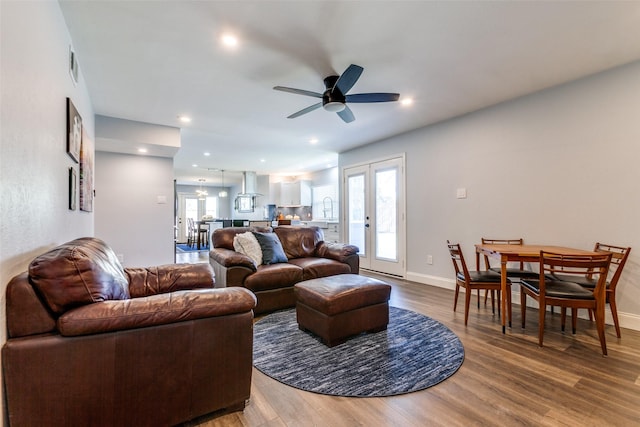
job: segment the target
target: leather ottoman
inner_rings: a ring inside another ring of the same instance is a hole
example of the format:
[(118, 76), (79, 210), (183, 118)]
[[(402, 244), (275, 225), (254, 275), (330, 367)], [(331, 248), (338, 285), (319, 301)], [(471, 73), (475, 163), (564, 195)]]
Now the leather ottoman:
[(388, 303), (392, 286), (380, 280), (354, 274), (342, 274), (304, 281), (297, 283), (294, 288), (296, 296), (296, 311), (297, 321), (300, 329), (311, 332), (320, 337), (323, 343), (329, 347), (343, 343), (349, 338), (364, 332), (377, 332), (386, 330), (389, 319), (389, 308)]

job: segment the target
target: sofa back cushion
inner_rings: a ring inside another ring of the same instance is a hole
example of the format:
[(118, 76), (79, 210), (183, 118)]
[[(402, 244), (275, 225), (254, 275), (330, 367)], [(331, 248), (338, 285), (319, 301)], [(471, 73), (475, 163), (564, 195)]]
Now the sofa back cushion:
[(112, 249), (101, 240), (96, 238), (79, 238), (54, 248), (33, 260), (29, 267), (29, 279), (45, 301), (53, 313), (59, 315), (74, 307), (109, 300), (129, 299), (128, 283), (123, 268)]
[(288, 259), (292, 259), (310, 257), (316, 256), (315, 251), (317, 243), (324, 239), (322, 231), (319, 227), (314, 227), (282, 226), (284, 227), (277, 227), (274, 231), (278, 236)]
[(212, 238), (213, 248), (222, 248), (231, 250), (235, 250), (234, 245), (234, 237), (239, 234), (253, 231), (264, 232), (272, 232), (272, 227), (226, 227), (224, 228), (219, 228), (214, 230)]

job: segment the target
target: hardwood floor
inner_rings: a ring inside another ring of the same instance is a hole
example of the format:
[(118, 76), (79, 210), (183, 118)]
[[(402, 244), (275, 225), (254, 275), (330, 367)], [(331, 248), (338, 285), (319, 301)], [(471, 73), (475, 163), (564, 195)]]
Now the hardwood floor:
[(273, 380), (254, 369), (251, 399), (244, 411), (215, 417), (207, 417), (191, 422), (188, 426), (261, 426), (468, 426), (472, 425), (503, 426), (625, 426), (640, 425), (640, 332), (623, 328), (621, 340), (617, 338), (613, 326), (607, 326), (606, 333), (609, 357), (602, 356), (595, 328), (589, 321), (579, 319), (577, 335), (560, 332), (560, 315), (548, 313), (543, 349), (537, 346), (537, 309), (528, 309), (526, 330), (522, 330), (519, 306), (514, 304), (513, 327), (502, 335), (498, 315), (491, 312), (490, 304), (477, 309), (474, 296), (468, 326), (464, 326), (463, 308), (459, 305), (457, 312), (453, 312), (453, 291), (411, 282), (380, 277), (393, 285), (391, 304), (427, 315), (443, 323), (459, 336), (465, 348), (465, 361), (457, 373), (440, 384), (422, 391), (387, 398), (345, 398), (319, 395), (292, 388)]

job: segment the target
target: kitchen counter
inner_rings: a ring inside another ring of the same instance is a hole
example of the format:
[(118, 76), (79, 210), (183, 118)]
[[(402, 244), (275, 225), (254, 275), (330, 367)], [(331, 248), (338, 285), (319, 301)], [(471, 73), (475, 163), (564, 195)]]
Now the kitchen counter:
[(316, 226), (322, 229), (325, 237), (325, 241), (330, 242), (340, 242), (340, 225), (339, 221), (335, 220), (313, 220), (311, 221), (304, 221), (300, 224), (307, 226)]

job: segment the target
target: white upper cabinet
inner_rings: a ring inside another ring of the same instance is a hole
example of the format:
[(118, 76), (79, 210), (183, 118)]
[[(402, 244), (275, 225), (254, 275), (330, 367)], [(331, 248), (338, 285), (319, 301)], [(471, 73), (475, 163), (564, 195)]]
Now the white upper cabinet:
[(281, 182), (280, 193), (280, 202), (279, 206), (311, 206), (311, 187), (309, 181), (297, 181), (293, 182)]

